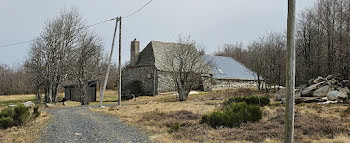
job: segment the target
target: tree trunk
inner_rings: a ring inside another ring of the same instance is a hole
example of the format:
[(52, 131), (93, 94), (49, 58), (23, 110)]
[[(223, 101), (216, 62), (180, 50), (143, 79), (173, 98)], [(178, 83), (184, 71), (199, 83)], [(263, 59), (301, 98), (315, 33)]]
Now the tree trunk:
[(186, 91), (184, 87), (182, 86), (181, 86), (178, 91), (178, 93), (180, 101), (186, 101), (189, 93), (189, 91)]
[(50, 103), (52, 101), (52, 97), (51, 94), (52, 96), (51, 92), (51, 88), (50, 87), (46, 87), (45, 90), (45, 101), (46, 103)]

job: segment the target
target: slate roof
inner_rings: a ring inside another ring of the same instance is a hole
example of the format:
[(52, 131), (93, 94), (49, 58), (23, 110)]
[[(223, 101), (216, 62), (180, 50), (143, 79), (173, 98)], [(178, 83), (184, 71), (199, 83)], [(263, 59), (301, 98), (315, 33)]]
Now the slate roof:
[(232, 58), (227, 57), (215, 56), (205, 55), (204, 59), (209, 62), (212, 62), (213, 66), (212, 66), (213, 78), (219, 78), (232, 79), (251, 80), (255, 80), (254, 72), (250, 70), (246, 67), (234, 59)]
[[(207, 71), (210, 71), (207, 73), (213, 74), (214, 79), (215, 78), (240, 79), (243, 80), (255, 80), (254, 72), (253, 72), (232, 58), (226, 57), (215, 56), (205, 55), (203, 58), (203, 62), (210, 62), (212, 66), (211, 69), (208, 67)], [(171, 68), (169, 64), (166, 60), (168, 58), (169, 52), (174, 52), (180, 44), (178, 43), (151, 41), (142, 51), (139, 55), (138, 60), (135, 66), (155, 66), (158, 70), (163, 71), (170, 71)], [(197, 51), (195, 47), (192, 49)]]

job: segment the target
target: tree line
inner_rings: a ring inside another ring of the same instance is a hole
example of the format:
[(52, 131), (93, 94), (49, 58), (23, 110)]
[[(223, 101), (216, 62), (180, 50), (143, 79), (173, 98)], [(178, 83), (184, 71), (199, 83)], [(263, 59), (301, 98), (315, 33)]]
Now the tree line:
[[(57, 97), (59, 90), (63, 84), (74, 84), (78, 90), (79, 94), (83, 100), (87, 88), (87, 82), (90, 80), (95, 80), (102, 81), (107, 67), (106, 57), (103, 53), (101, 38), (95, 33), (86, 28), (83, 19), (75, 9), (73, 9), (66, 11), (61, 11), (60, 15), (48, 21), (45, 25), (39, 37), (36, 38), (30, 47), (27, 58), (22, 66), (16, 70), (6, 65), (0, 66), (0, 83), (2, 84), (0, 87), (0, 95), (6, 94), (35, 93), (40, 100), (41, 96), (41, 92), (45, 94), (45, 102), (57, 102)], [(115, 88), (116, 80), (117, 68), (114, 64), (111, 68), (111, 75), (108, 82), (107, 89)]]
[[(348, 79), (350, 75), (349, 69), (350, 65), (350, 11), (350, 0), (320, 0), (315, 3), (313, 7), (306, 9), (302, 11), (297, 21), (296, 42), (296, 79), (297, 85), (305, 84), (310, 79), (315, 78), (318, 76), (326, 76), (331, 74), (339, 76), (345, 79)], [(261, 38), (250, 43), (246, 46), (240, 43), (232, 44), (225, 44), (222, 49), (216, 52), (215, 54), (221, 56), (227, 56), (232, 57), (254, 71), (258, 74), (257, 79), (263, 79), (266, 83), (274, 85), (285, 85), (286, 55), (286, 41), (285, 32), (279, 33), (271, 33), (266, 35)]]

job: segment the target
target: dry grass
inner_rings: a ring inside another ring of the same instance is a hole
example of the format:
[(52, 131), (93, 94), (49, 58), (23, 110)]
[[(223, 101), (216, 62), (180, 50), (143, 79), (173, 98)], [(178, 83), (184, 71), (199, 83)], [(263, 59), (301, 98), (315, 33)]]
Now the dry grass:
[(20, 143), (35, 142), (40, 136), (39, 131), (44, 127), (47, 122), (51, 117), (51, 115), (45, 112), (42, 112), (41, 115), (34, 120), (22, 126), (18, 127), (12, 127), (4, 130), (0, 130), (0, 142), (4, 143), (13, 142), (22, 142)]
[[(197, 95), (190, 95), (187, 101), (183, 102), (179, 102), (176, 96), (169, 94), (164, 94), (153, 97), (139, 97), (134, 100), (125, 101), (124, 103), (130, 105), (119, 107), (112, 107), (104, 109), (92, 109), (90, 110), (103, 112), (114, 115), (126, 122), (130, 124), (141, 128), (152, 133), (150, 139), (154, 142), (245, 142), (254, 142), (277, 143), (282, 143), (284, 123), (284, 106), (275, 101), (271, 101), (271, 105), (263, 108), (264, 116), (260, 122), (256, 123), (245, 123), (239, 128), (222, 128), (214, 129), (204, 124), (200, 124), (201, 115), (211, 112), (220, 108), (222, 102), (226, 99), (233, 96), (247, 96), (251, 95), (260, 96), (270, 96), (269, 94), (250, 89), (237, 89), (235, 90), (212, 92), (201, 92)], [(340, 104), (327, 105), (309, 104), (301, 104), (296, 106), (295, 129), (295, 138), (297, 142), (348, 142), (350, 139), (350, 118), (343, 115), (347, 107)], [(180, 129), (176, 132), (170, 134), (169, 129), (176, 123), (180, 125)]]

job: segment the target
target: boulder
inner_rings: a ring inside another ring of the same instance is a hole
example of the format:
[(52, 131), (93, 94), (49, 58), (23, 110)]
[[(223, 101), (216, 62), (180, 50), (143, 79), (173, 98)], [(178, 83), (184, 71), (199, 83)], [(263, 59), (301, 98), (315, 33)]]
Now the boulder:
[(328, 85), (324, 86), (314, 91), (312, 95), (314, 96), (312, 97), (326, 97), (328, 92), (329, 92), (330, 88), (330, 87), (331, 86)]
[(65, 102), (63, 102), (62, 105), (67, 106), (67, 103)]
[(337, 81), (336, 79), (330, 79), (332, 80), (328, 80), (327, 83), (329, 85), (334, 85), (338, 82)]
[(339, 88), (338, 92), (339, 91), (344, 92), (348, 94), (350, 94), (350, 91), (348, 87), (343, 87), (345, 88)]
[(18, 105), (13, 104), (15, 105), (7, 105), (10, 107), (16, 107)]
[(22, 104), (24, 105), (24, 106), (28, 108), (34, 107), (35, 105), (32, 101), (28, 101)]
[(321, 85), (322, 87), (322, 84), (326, 81), (321, 81), (323, 82), (320, 82), (316, 84), (310, 85), (312, 86), (307, 87), (301, 92), (301, 96), (304, 97), (312, 96), (313, 91), (320, 87)]
[(339, 97), (339, 92), (337, 91), (329, 91), (327, 94), (327, 99), (333, 101), (337, 100)]
[(276, 93), (275, 94), (275, 100), (277, 101), (281, 101), (281, 99), (286, 97), (286, 90), (285, 89), (281, 89)]
[(339, 97), (338, 95), (339, 99), (346, 100), (348, 99), (348, 94), (347, 93), (342, 91), (338, 91)]
[(45, 106), (48, 107), (53, 107), (55, 105), (48, 103), (46, 103)]
[(313, 83), (317, 84), (315, 83), (319, 83), (326, 80), (324, 79), (326, 78), (324, 78), (320, 76), (318, 77), (314, 80), (313, 79)]
[(323, 98), (317, 97), (298, 97), (300, 98), (295, 98), (295, 104), (306, 103), (323, 102), (327, 101), (328, 100)]
[(334, 79), (334, 76), (332, 75), (328, 75), (326, 78), (326, 80), (329, 80)]

